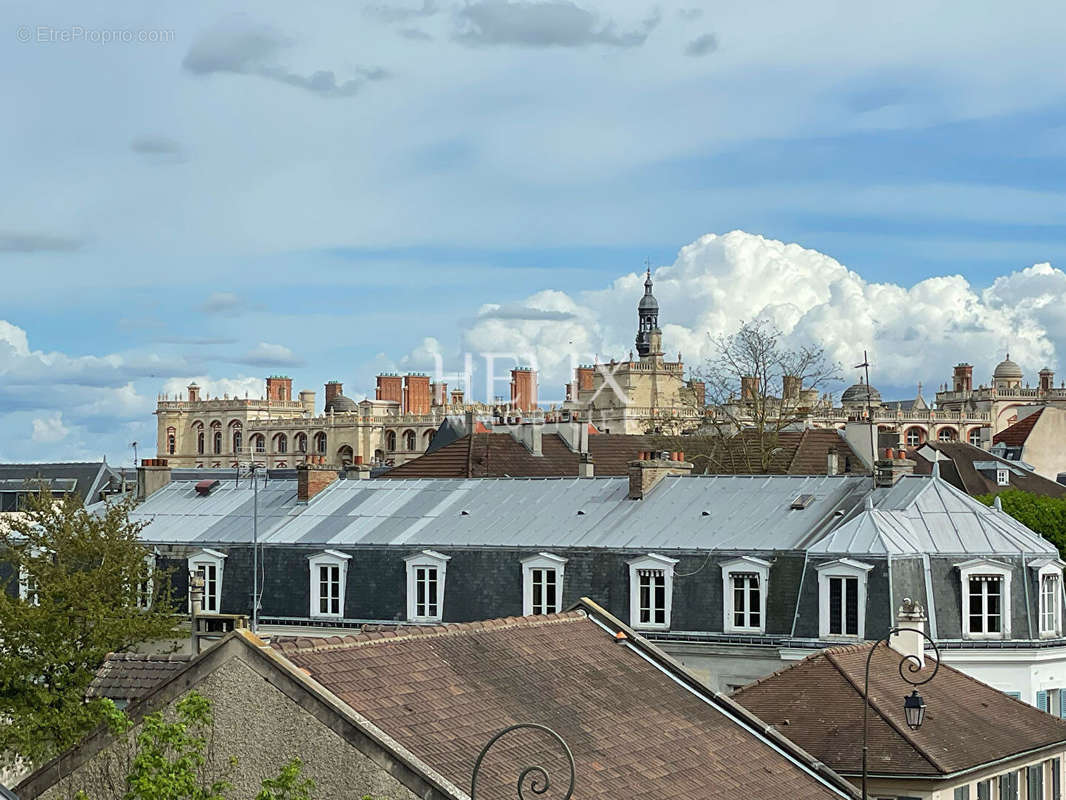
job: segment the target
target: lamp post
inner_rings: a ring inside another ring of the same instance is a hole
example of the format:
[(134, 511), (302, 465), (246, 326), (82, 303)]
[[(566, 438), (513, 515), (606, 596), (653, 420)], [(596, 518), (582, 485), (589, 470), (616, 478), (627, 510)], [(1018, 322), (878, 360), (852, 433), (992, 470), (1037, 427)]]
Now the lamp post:
[[(888, 647), (890, 638), (894, 635), (902, 633), (920, 635), (931, 645), (936, 656), (936, 662), (931, 674), (922, 679), (916, 679), (907, 674), (920, 672), (923, 666), (920, 657), (912, 653), (903, 655), (898, 668), (901, 678), (914, 687), (926, 684), (934, 678), (939, 669), (940, 655), (935, 641), (921, 629), (906, 627), (894, 627), (872, 646), (866, 660), (864, 690), (863, 740), (862, 753), (862, 799), (867, 800), (868, 758), (868, 737), (869, 689), (870, 666), (873, 654), (883, 642)], [(924, 721), (926, 710), (926, 703), (915, 687), (909, 696), (904, 698), (904, 713), (908, 727), (912, 730), (918, 730)]]
[[(471, 780), (470, 800), (477, 800), (478, 775), (485, 757), (494, 744), (506, 735), (514, 731), (525, 729), (540, 731), (552, 738), (561, 748), (567, 760), (569, 768), (569, 782), (567, 790), (562, 800), (570, 800), (574, 792), (575, 778), (575, 761), (571, 750), (561, 736), (549, 727), (535, 723), (520, 723), (506, 728), (494, 735), (483, 748), (476, 759)], [(521, 770), (517, 782), (517, 799), (524, 800), (527, 780), (529, 790), (536, 795), (544, 794), (550, 787), (549, 774), (543, 766), (531, 765)]]

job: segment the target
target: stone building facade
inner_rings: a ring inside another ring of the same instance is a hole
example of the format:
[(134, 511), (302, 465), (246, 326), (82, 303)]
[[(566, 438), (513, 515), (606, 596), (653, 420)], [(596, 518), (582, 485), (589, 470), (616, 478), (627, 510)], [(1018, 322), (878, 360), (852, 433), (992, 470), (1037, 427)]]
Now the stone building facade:
[(265, 396), (258, 398), (202, 397), (200, 387), (190, 383), (185, 397), (160, 397), (157, 403), (157, 453), (175, 467), (227, 468), (253, 463), (270, 468), (287, 468), (306, 461), (310, 456), (337, 467), (356, 463), (398, 465), (425, 453), (435, 432), (449, 415), (462, 417), (469, 412), (489, 418), (537, 419), (536, 372), (522, 366), (511, 371), (511, 404), (501, 407), (465, 402), (463, 392), (430, 380), (428, 374), (379, 374), (374, 398), (357, 402), (343, 394), (343, 386), (338, 380), (325, 383), (323, 412), (316, 413), (316, 392), (303, 389), (294, 400), (291, 377), (273, 376), (266, 379)]

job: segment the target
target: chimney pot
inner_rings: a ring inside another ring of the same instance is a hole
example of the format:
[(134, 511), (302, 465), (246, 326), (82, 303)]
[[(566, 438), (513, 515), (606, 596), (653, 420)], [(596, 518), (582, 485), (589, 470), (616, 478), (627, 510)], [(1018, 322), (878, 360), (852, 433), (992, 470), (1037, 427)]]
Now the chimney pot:
[(889, 646), (903, 656), (915, 658), (923, 668), (925, 664), (924, 651), (925, 640), (924, 635), (927, 617), (921, 605), (909, 598), (904, 598), (897, 615), (897, 627), (905, 629), (890, 638)]

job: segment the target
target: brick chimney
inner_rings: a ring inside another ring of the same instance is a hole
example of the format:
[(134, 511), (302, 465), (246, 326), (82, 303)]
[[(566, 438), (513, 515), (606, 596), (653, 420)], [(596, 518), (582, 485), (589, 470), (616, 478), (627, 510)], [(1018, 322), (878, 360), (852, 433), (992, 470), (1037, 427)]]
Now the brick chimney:
[(670, 453), (642, 452), (640, 459), (628, 462), (629, 484), (629, 498), (635, 500), (643, 499), (667, 475), (689, 475), (693, 468), (693, 464), (683, 460), (683, 453)]
[(416, 414), (421, 415), (430, 413), (431, 403), (431, 385), (429, 376), (421, 373), (411, 373), (403, 377), (403, 409), (404, 413)]
[(924, 651), (925, 640), (923, 635), (927, 619), (924, 610), (920, 604), (909, 598), (904, 598), (897, 614), (897, 626), (906, 630), (891, 637), (889, 643), (890, 647), (905, 656), (915, 656), (921, 665), (925, 666)]
[(758, 376), (742, 376), (741, 381), (741, 399), (744, 401), (754, 401), (757, 397), (759, 392), (760, 380)]
[(537, 373), (529, 367), (519, 367), (511, 370), (510, 401), (512, 408), (525, 412), (529, 412), (535, 409), (537, 405)]
[(403, 377), (392, 373), (382, 373), (377, 376), (376, 381), (376, 399), (382, 401), (390, 401), (398, 403), (402, 406), (404, 398), (403, 385)]
[(464, 404), (464, 393), (462, 389), (453, 389), (450, 394), (451, 404), (460, 406)]
[(895, 485), (904, 475), (913, 475), (916, 464), (914, 461), (901, 456), (902, 451), (896, 452), (891, 447), (884, 451), (884, 457), (875, 462), (875, 483), (878, 488), (889, 488)]
[(188, 400), (191, 402), (198, 402), (200, 399), (200, 388), (194, 381), (188, 385)]
[(796, 402), (800, 401), (802, 389), (802, 377), (793, 375), (786, 375), (782, 377), (783, 387), (783, 399)]
[(1041, 394), (1049, 394), (1053, 389), (1054, 373), (1049, 367), (1044, 367), (1039, 374), (1039, 390)]
[(332, 400), (343, 393), (343, 386), (341, 382), (333, 380), (326, 383), (324, 390), (324, 400), (327, 405)]
[(168, 460), (164, 458), (141, 459), (141, 464), (137, 469), (137, 499), (142, 501), (171, 482), (171, 469), (168, 464)]
[(287, 376), (271, 376), (266, 379), (266, 395), (269, 402), (279, 403), (290, 402), (292, 399), (292, 379)]
[(298, 492), (297, 503), (306, 503), (338, 479), (338, 474), (335, 468), (319, 464), (302, 464), (297, 466)]
[(953, 374), (953, 392), (968, 392), (972, 391), (972, 378), (973, 366), (967, 363), (960, 363), (954, 367)]

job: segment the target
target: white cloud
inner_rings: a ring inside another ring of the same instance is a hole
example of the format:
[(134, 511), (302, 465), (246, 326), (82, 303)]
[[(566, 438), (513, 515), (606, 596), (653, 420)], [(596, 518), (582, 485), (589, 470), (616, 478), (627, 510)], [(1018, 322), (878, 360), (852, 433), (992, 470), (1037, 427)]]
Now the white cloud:
[(34, 442), (43, 443), (55, 443), (63, 440), (69, 435), (70, 429), (63, 424), (62, 413), (57, 411), (45, 417), (32, 419), (32, 438)]
[[(724, 235), (707, 235), (682, 248), (673, 264), (653, 270), (654, 292), (660, 303), (664, 345), (671, 355), (680, 350), (690, 367), (709, 357), (714, 352), (708, 336), (732, 333), (745, 319), (768, 318), (794, 339), (821, 344), (844, 368), (849, 383), (853, 365), (862, 361), (863, 350), (869, 350), (875, 383), (907, 392), (919, 381), (924, 381), (930, 395), (935, 385), (947, 379), (954, 364), (965, 359), (975, 364), (975, 382), (986, 382), (1007, 348), (1035, 383), (1035, 372), (1046, 364), (1056, 367), (1058, 354), (1066, 350), (1066, 273), (1045, 263), (999, 277), (982, 292), (960, 275), (933, 277), (911, 286), (870, 282), (823, 253), (736, 230)], [(560, 394), (572, 360), (625, 358), (633, 347), (636, 325), (636, 304), (643, 291), (641, 274), (632, 273), (618, 277), (608, 288), (571, 295), (558, 291), (542, 291), (525, 299), (517, 306), (561, 313), (541, 319), (498, 318), (495, 305), (483, 307), (464, 337), (464, 346), (470, 351), (510, 351), (531, 356), (541, 371), (541, 396), (548, 398)]]
[(256, 346), (234, 360), (235, 362), (253, 366), (270, 367), (293, 367), (303, 365), (304, 361), (293, 353), (291, 349), (283, 345), (264, 342), (259, 342)]
[(171, 378), (164, 383), (162, 390), (165, 396), (186, 398), (187, 394), (187, 388), (190, 384), (195, 382), (200, 388), (201, 397), (219, 397), (226, 395), (233, 397), (244, 397), (259, 398), (265, 396), (265, 381), (259, 377), (240, 376), (236, 378), (217, 378), (204, 375), (191, 376)]

